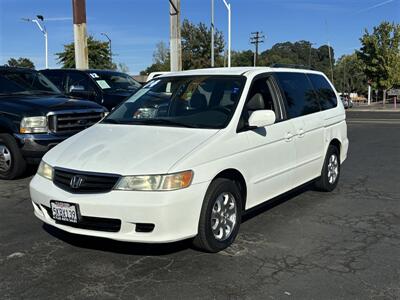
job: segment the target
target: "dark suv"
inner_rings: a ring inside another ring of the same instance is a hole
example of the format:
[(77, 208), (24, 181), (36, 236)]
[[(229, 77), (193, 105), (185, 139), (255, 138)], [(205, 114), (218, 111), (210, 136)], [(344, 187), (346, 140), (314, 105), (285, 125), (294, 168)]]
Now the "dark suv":
[(137, 91), (141, 86), (140, 82), (135, 81), (132, 77), (127, 74), (119, 72), (106, 70), (98, 70), (54, 69), (48, 69), (40, 71), (40, 72), (53, 82), (60, 90), (71, 97), (94, 101), (104, 106), (110, 111), (116, 106)]
[(107, 111), (105, 108), (93, 102), (77, 100), (68, 98), (42, 74), (33, 70), (22, 68), (0, 67), (0, 179), (14, 179), (23, 173), (28, 163), (39, 163), (42, 156), (51, 148), (72, 135), (94, 124), (103, 118)]

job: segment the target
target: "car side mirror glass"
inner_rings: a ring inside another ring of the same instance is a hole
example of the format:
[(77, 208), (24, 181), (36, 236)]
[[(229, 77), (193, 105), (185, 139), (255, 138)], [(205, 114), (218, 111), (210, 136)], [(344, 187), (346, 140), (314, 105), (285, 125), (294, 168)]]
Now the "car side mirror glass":
[(250, 128), (256, 128), (268, 126), (274, 124), (276, 120), (276, 116), (274, 111), (270, 110), (257, 110), (252, 113), (248, 121), (248, 124)]

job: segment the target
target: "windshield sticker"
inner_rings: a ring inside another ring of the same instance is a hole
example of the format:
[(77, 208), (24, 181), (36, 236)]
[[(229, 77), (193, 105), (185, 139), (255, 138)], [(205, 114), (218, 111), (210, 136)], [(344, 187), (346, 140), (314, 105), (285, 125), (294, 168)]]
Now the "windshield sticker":
[(90, 73), (90, 76), (95, 79), (98, 78), (100, 78), (100, 76), (96, 73)]
[(96, 81), (99, 86), (103, 89), (109, 89), (111, 88), (108, 83), (104, 80), (98, 80)]

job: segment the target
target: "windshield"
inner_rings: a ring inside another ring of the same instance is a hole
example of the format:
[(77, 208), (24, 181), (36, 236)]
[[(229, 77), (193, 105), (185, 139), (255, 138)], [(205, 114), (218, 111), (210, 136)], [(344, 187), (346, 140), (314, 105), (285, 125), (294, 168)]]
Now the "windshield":
[(29, 94), (27, 95), (36, 94), (59, 94), (61, 93), (57, 87), (48, 80), (45, 76), (38, 72), (32, 71), (4, 71), (0, 73), (0, 94)]
[(152, 80), (109, 115), (103, 122), (105, 123), (128, 124), (171, 126), (201, 128), (214, 128), (218, 129), (226, 127), (232, 117), (242, 92), (245, 81), (245, 77), (241, 76), (178, 76), (176, 77), (160, 78)]
[(106, 92), (125, 91), (130, 92), (134, 92), (138, 90), (141, 86), (139, 82), (135, 81), (132, 77), (126, 74), (117, 72), (91, 72), (90, 75), (95, 81), (100, 88)]

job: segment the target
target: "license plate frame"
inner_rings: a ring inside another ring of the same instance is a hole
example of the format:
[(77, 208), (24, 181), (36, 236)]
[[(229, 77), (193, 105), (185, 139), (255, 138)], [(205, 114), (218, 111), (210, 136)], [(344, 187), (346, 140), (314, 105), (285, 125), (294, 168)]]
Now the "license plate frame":
[(57, 222), (76, 224), (80, 222), (80, 216), (79, 205), (74, 203), (67, 202), (55, 200), (51, 200), (50, 203), (51, 217)]

